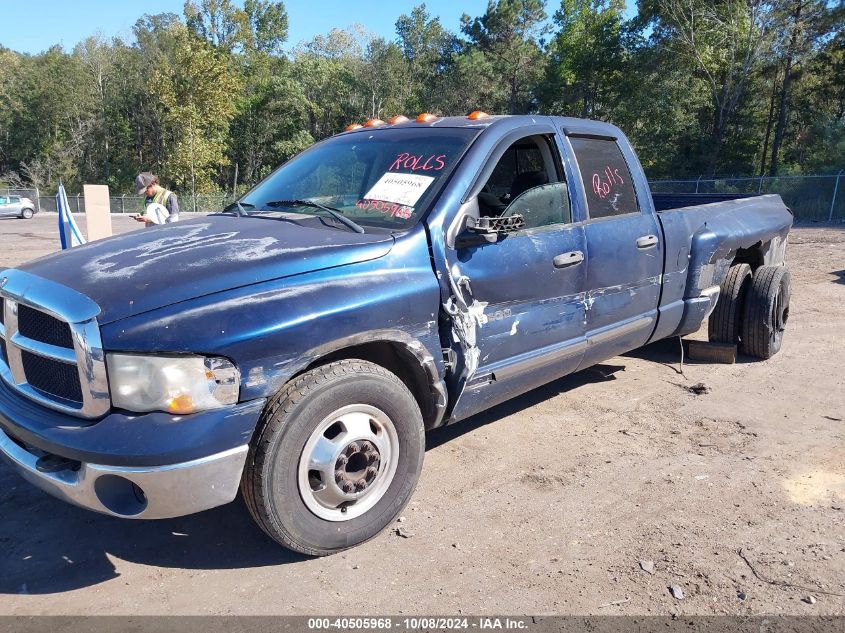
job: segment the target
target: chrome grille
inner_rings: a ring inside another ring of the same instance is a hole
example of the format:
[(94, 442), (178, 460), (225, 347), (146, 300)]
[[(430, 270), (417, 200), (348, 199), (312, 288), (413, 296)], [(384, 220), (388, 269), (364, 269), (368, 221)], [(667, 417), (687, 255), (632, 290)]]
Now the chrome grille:
[(100, 310), (91, 300), (68, 288), (18, 270), (7, 270), (0, 273), (0, 344), (0, 378), (21, 394), (45, 406), (80, 417), (89, 418), (100, 417), (109, 411), (110, 403), (104, 358), (96, 316)]
[(70, 325), (48, 314), (19, 303), (18, 308), (18, 326), (20, 334), (25, 337), (44, 343), (69, 349), (74, 347)]
[(49, 397), (67, 401), (78, 407), (82, 407), (83, 399), (79, 377), (76, 365), (71, 365), (22, 350), (21, 359), (28, 384), (35, 389)]

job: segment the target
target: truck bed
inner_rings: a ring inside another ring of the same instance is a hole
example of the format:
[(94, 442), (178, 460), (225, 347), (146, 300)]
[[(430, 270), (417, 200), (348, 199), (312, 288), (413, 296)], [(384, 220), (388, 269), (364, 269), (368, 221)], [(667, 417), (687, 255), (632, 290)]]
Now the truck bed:
[(745, 261), (755, 267), (765, 264), (770, 265), (783, 263), (787, 237), (793, 218), (779, 195), (713, 194), (655, 194), (653, 199), (664, 238), (665, 252), (663, 287), (660, 303), (660, 320), (652, 340), (696, 331), (702, 322), (707, 302), (704, 298), (709, 289), (718, 286), (732, 261)]
[(656, 212), (670, 211), (682, 208), (732, 200), (737, 200), (756, 197), (763, 194), (733, 193), (734, 194), (715, 193), (656, 193), (652, 192), (652, 197)]

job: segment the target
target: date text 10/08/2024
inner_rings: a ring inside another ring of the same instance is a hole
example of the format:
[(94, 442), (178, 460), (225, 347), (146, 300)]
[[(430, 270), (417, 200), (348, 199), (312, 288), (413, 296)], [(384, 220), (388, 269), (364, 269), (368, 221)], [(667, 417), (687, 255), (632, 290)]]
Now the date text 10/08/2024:
[(346, 617), (324, 618), (309, 618), (307, 625), (309, 630), (342, 630), (346, 629), (385, 630), (473, 630), (527, 630), (531, 621), (527, 618), (495, 617), (430, 617), (420, 616), (399, 618), (387, 617)]

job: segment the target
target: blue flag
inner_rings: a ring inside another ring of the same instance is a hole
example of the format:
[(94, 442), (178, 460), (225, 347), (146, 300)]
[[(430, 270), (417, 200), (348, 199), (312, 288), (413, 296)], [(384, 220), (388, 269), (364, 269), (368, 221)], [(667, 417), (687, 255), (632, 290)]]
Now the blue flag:
[(82, 235), (71, 213), (66, 193), (62, 182), (60, 181), (56, 197), (58, 214), (59, 230), (62, 250), (87, 243), (85, 239)]

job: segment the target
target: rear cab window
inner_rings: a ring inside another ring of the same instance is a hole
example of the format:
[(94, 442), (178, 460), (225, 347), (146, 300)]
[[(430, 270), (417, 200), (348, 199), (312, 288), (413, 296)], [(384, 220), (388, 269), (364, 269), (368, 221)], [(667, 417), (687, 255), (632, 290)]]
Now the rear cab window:
[(605, 218), (640, 212), (632, 178), (626, 161), (619, 146), (615, 140), (586, 137), (570, 136), (569, 140), (574, 152), (586, 194), (589, 219)]
[[(289, 161), (261, 182), (242, 199), (252, 213), (279, 211), (267, 204), (277, 200), (310, 200), (336, 209), (361, 225), (394, 229), (408, 228), (417, 222), (442, 186), (479, 130), (466, 128), (409, 127), (384, 129), (343, 134), (318, 144)], [(284, 207), (284, 212), (309, 214), (320, 213), (306, 207)]]

